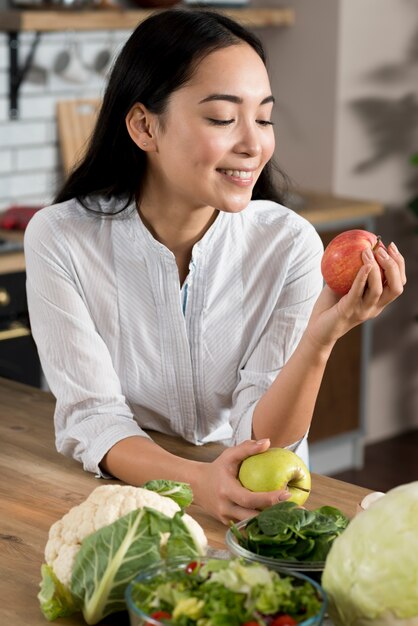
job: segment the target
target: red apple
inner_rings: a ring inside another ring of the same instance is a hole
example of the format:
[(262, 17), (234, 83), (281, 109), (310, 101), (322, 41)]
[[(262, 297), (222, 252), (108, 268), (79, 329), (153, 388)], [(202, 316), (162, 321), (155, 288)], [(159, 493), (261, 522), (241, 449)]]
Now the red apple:
[[(353, 229), (339, 234), (329, 243), (325, 250), (321, 264), (321, 270), (325, 281), (330, 288), (339, 295), (344, 295), (349, 291), (358, 272), (363, 264), (362, 257), (362, 252), (365, 248), (370, 247), (374, 253), (380, 246), (384, 247), (380, 237), (370, 232), (359, 229)], [(384, 274), (382, 270), (382, 282), (384, 279)]]

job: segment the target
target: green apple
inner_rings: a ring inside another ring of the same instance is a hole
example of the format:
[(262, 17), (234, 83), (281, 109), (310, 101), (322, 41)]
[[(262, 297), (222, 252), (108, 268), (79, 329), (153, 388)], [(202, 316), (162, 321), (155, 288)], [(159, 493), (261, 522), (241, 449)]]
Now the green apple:
[(238, 477), (242, 485), (248, 489), (255, 492), (287, 489), (292, 495), (288, 500), (302, 506), (309, 496), (311, 485), (311, 478), (309, 470), (299, 456), (290, 450), (281, 448), (270, 448), (265, 452), (247, 457), (241, 464)]

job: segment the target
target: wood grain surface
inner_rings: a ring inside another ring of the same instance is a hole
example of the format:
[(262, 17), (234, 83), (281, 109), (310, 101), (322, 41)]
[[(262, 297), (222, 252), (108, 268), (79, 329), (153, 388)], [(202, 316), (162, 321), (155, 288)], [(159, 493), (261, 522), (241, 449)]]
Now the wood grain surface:
[[(10, 626), (45, 626), (47, 622), (40, 612), (37, 596), (44, 550), (50, 526), (73, 506), (79, 504), (98, 486), (103, 483), (92, 475), (84, 472), (80, 464), (57, 453), (55, 449), (53, 426), (54, 399), (51, 394), (17, 383), (0, 378), (0, 581), (0, 624)], [(337, 506), (350, 516), (356, 513), (356, 505), (369, 491), (365, 489), (326, 477), (313, 474), (313, 489), (306, 506), (311, 509), (326, 503)], [(222, 452), (222, 447), (216, 444), (197, 447), (180, 440), (156, 433), (150, 433), (159, 444), (182, 457), (210, 461)], [(192, 505), (188, 512), (194, 516), (204, 528), (211, 547), (225, 549), (224, 539), (226, 528), (203, 512), (199, 507)], [(84, 624), (80, 614), (69, 618), (62, 618), (56, 622), (58, 626)], [(107, 618), (103, 623), (113, 626), (125, 626), (127, 616), (120, 615)]]

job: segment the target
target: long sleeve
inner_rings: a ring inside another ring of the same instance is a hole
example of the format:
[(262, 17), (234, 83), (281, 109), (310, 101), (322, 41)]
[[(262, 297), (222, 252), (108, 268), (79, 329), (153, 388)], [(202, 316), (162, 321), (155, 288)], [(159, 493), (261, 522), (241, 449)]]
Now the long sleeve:
[[(98, 464), (110, 447), (123, 438), (134, 435), (145, 435), (133, 418), (133, 414), (126, 401), (107, 346), (100, 335), (80, 289), (63, 233), (58, 236), (51, 231), (52, 227), (48, 220), (33, 218), (25, 234), (25, 249), (27, 272), (27, 292), (31, 326), (45, 375), (52, 392), (57, 400), (55, 414), (56, 445), (59, 451), (82, 462), (86, 470), (98, 472)], [(100, 286), (100, 276), (98, 272), (97, 281)]]
[[(297, 239), (288, 258), (288, 271), (280, 291), (276, 294), (272, 293), (271, 298), (276, 298), (272, 313), (258, 334), (252, 350), (247, 356), (239, 373), (239, 381), (233, 394), (230, 420), (233, 430), (232, 442), (236, 444), (251, 437), (253, 412), (258, 401), (271, 385), (297, 346), (305, 329), (315, 302), (323, 286), (323, 281), (320, 270), (320, 261), (323, 250), (322, 242), (314, 229), (310, 227), (305, 230), (305, 235)], [(293, 450), (301, 442), (295, 442), (290, 446)]]

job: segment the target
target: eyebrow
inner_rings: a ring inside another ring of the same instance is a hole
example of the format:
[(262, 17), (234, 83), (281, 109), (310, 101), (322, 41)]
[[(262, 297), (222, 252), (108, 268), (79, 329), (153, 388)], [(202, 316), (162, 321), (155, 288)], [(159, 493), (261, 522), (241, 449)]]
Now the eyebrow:
[[(243, 104), (243, 99), (237, 96), (232, 95), (228, 94), (220, 94), (216, 93), (208, 96), (199, 102), (199, 104), (206, 103), (206, 102), (222, 100), (238, 104)], [(271, 102), (274, 103), (275, 99), (273, 95), (269, 95), (261, 101), (260, 106)]]

